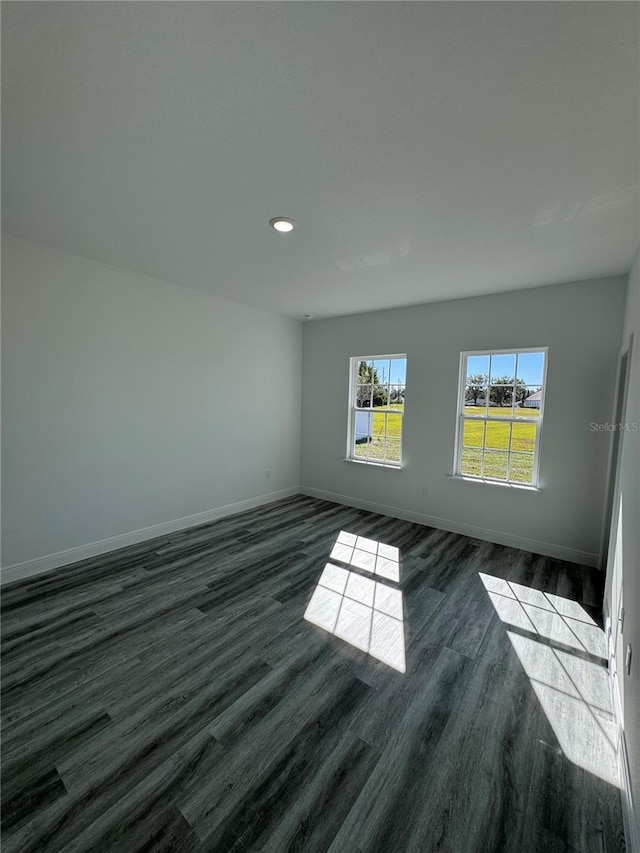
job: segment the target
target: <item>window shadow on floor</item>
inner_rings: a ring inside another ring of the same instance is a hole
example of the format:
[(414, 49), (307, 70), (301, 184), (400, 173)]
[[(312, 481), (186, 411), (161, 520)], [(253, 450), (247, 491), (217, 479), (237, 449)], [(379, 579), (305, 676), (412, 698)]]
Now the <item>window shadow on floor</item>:
[(527, 675), (563, 751), (569, 760), (615, 786), (619, 786), (617, 754), (617, 730), (612, 708), (607, 663), (607, 650), (605, 634), (581, 604), (573, 600), (481, 572), (479, 576), (500, 620), (505, 624), (507, 635)]
[(401, 673), (406, 671), (405, 609), (403, 592), (397, 587), (381, 580), (399, 583), (401, 573), (400, 549), (375, 540), (341, 530), (330, 552), (331, 561), (326, 564), (315, 588), (304, 615), (305, 620), (321, 628)]

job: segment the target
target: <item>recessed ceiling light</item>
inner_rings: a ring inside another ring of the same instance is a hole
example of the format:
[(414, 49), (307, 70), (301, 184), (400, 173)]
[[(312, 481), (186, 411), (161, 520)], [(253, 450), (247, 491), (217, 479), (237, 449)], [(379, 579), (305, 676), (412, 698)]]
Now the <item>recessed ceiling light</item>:
[(297, 223), (293, 219), (286, 217), (274, 217), (268, 223), (277, 231), (281, 233), (289, 233), (294, 229)]

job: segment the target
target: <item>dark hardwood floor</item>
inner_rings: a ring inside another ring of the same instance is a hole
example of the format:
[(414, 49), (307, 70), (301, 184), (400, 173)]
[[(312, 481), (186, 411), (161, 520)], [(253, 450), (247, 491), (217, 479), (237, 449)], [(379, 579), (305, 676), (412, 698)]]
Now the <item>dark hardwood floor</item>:
[(625, 850), (601, 623), (602, 576), (591, 569), (300, 496), (4, 587), (2, 596), (3, 726), (2, 813), (3, 853), (107, 851), (367, 853), (492, 853), (599, 853)]

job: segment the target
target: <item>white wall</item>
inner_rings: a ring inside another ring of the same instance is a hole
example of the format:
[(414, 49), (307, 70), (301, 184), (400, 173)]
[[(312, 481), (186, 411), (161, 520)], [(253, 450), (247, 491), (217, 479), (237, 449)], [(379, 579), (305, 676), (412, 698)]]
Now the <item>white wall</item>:
[[(625, 294), (624, 276), (312, 322), (305, 325), (303, 370), (302, 489), (312, 494), (335, 494), (359, 506), (383, 505), (440, 527), (575, 560), (595, 563), (599, 548), (609, 433), (590, 431), (589, 423), (610, 421)], [(516, 491), (508, 487), (452, 481), (459, 355), (465, 349), (549, 346), (547, 388), (540, 474), (541, 492)], [(343, 461), (346, 451), (349, 356), (398, 352), (408, 353), (407, 394), (402, 471)]]
[[(636, 838), (640, 841), (640, 593), (640, 431), (623, 431), (621, 441), (619, 478), (614, 505), (622, 498), (622, 582), (625, 616), (623, 627), (623, 640), (620, 651), (623, 659), (618, 661), (617, 668), (621, 674), (624, 697), (624, 728), (631, 780), (631, 787), (635, 800)], [(633, 342), (627, 402), (623, 421), (629, 425), (640, 424), (640, 249), (630, 272), (622, 344), (625, 349), (632, 334)], [(624, 655), (627, 644), (631, 644), (633, 651), (631, 675), (624, 674)], [(611, 604), (611, 564), (608, 568), (606, 596)]]
[[(144, 528), (299, 486), (301, 323), (11, 237), (3, 237), (2, 366), (2, 513), (3, 567), (8, 567)], [(53, 560), (58, 564), (86, 555), (86, 549)], [(9, 580), (34, 569), (28, 565), (4, 574)], [(53, 561), (45, 560), (35, 568), (47, 568)]]

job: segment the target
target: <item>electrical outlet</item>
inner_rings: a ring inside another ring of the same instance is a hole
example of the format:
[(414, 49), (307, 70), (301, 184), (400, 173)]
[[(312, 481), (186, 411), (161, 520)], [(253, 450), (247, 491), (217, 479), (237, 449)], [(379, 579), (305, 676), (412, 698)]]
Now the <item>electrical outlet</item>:
[(272, 471), (268, 470), (264, 473), (266, 474), (266, 479), (270, 479), (271, 477), (271, 472)]
[(428, 486), (424, 485), (423, 488), (423, 496), (426, 497), (428, 496), (428, 492), (429, 492)]

